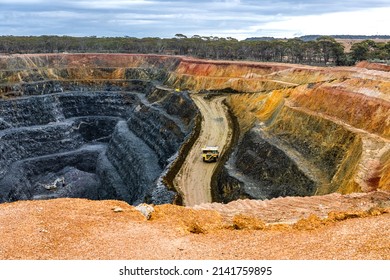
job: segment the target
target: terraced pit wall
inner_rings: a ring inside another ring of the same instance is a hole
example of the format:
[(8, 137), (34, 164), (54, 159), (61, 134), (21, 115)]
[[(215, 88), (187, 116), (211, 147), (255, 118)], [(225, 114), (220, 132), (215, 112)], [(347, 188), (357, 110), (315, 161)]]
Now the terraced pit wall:
[[(0, 152), (0, 201), (51, 198), (64, 196), (85, 197), (96, 199), (116, 198), (135, 204), (145, 200), (152, 203), (171, 203), (177, 194), (162, 184), (162, 176), (168, 172), (182, 145), (189, 142), (197, 110), (186, 92), (219, 92), (227, 95), (229, 105), (239, 124), (237, 145), (231, 148), (232, 153), (213, 183), (218, 199), (225, 202), (240, 198), (267, 198), (292, 195), (318, 195), (333, 192), (348, 192), (390, 189), (389, 103), (390, 77), (387, 69), (368, 67), (325, 68), (283, 64), (211, 61), (169, 56), (108, 54), (52, 54), (44, 55), (0, 56)], [(49, 188), (57, 178), (64, 178), (64, 182)]]
[(196, 113), (196, 108), (186, 92), (176, 92), (161, 85), (178, 62), (178, 58), (167, 58), (148, 56), (116, 55), (48, 55), (10, 56), (2, 57), (0, 64), (6, 70), (0, 71), (0, 90), (2, 98), (0, 102), (0, 198), (1, 202), (25, 199), (44, 199), (60, 197), (81, 197), (95, 199), (119, 199), (135, 204), (145, 201), (158, 204), (173, 202), (178, 194), (161, 183), (162, 176), (170, 164), (176, 158), (176, 153), (192, 132)]

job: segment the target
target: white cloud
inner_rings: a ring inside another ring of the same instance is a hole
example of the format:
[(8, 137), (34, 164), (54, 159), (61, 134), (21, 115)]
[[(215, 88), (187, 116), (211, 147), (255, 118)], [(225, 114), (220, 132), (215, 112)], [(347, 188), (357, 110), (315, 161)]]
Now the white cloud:
[(356, 35), (374, 35), (378, 34), (385, 35), (389, 34), (390, 18), (390, 7), (386, 8), (375, 8), (358, 11), (331, 13), (318, 15), (314, 15), (290, 17), (286, 17), (278, 21), (269, 22), (261, 26), (263, 30), (272, 30), (275, 34), (272, 36), (277, 36), (283, 34), (292, 37), (296, 34), (300, 34), (305, 35), (309, 34), (330, 35), (339, 35), (343, 34)]

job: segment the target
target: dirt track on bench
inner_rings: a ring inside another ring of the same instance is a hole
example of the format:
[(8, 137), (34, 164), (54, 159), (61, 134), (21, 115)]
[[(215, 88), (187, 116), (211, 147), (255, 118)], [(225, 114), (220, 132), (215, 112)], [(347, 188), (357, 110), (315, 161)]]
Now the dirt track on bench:
[(223, 103), (225, 96), (220, 96), (210, 99), (206, 99), (201, 95), (193, 95), (192, 97), (201, 112), (202, 118), (201, 131), (199, 136), (189, 153), (186, 159), (173, 182), (176, 189), (180, 190), (183, 197), (184, 206), (192, 206), (211, 202), (211, 191), (210, 186), (211, 182), (211, 178), (217, 166), (217, 163), (203, 163), (201, 155), (201, 148), (204, 146), (218, 146), (222, 156), (232, 138), (232, 130), (229, 126), (229, 122), (228, 109)]

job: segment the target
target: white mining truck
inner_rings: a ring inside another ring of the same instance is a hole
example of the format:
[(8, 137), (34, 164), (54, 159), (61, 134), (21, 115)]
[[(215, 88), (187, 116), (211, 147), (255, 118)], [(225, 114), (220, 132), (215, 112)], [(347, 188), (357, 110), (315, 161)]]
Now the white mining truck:
[(203, 148), (202, 149), (202, 158), (204, 162), (216, 162), (219, 156), (219, 147), (217, 146), (207, 146)]

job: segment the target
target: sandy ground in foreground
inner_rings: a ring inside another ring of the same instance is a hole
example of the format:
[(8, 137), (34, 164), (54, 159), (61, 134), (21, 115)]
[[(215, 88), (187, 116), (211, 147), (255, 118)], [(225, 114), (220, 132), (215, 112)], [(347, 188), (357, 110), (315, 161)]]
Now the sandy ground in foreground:
[(367, 215), (352, 217), (344, 220), (324, 222), (314, 217), (299, 222), (292, 226), (282, 225), (265, 226), (259, 220), (252, 220), (247, 217), (237, 218), (235, 222), (226, 222), (218, 212), (207, 210), (197, 210), (171, 205), (156, 206), (151, 219), (148, 220), (132, 206), (120, 201), (94, 201), (79, 199), (57, 199), (45, 201), (22, 201), (0, 205), (0, 259), (76, 259), (107, 260), (136, 259), (140, 260), (173, 259), (312, 259), (390, 259), (390, 210), (375, 211)]

